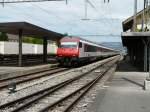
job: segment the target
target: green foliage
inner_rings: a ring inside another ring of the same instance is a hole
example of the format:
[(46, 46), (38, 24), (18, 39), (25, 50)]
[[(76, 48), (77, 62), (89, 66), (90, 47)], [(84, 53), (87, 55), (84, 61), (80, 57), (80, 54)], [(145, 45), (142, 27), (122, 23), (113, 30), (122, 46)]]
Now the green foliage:
[(38, 44), (43, 44), (43, 41), (44, 40), (35, 38), (29, 37), (25, 38), (23, 38), (23, 42), (27, 43)]
[(69, 36), (68, 33), (64, 33), (63, 36)]
[(6, 32), (0, 32), (0, 41), (8, 41), (8, 37)]
[[(25, 37), (27, 38), (23, 38), (23, 42), (27, 43), (38, 44), (43, 44), (43, 39), (34, 38), (30, 37)], [(0, 32), (0, 41), (8, 41), (9, 40), (8, 37), (7, 33), (5, 32)]]
[[(150, 30), (147, 28), (147, 25), (144, 29), (144, 33), (145, 32)], [(142, 32), (142, 29), (136, 29), (136, 32)]]
[(142, 32), (142, 29), (136, 29), (136, 32)]

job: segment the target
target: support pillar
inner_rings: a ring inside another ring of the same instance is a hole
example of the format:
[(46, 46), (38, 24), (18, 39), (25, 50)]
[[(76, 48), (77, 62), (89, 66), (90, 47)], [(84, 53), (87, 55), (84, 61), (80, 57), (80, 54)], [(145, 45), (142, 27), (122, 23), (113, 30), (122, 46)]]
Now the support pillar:
[(147, 60), (148, 62), (147, 58), (148, 54), (147, 56), (147, 51), (148, 47), (146, 43), (144, 46), (144, 71), (147, 72)]
[(136, 21), (137, 13), (137, 0), (134, 0), (134, 13), (133, 20), (134, 18), (133, 25), (133, 31), (136, 32), (137, 24), (137, 19)]
[(134, 50), (131, 46), (131, 63), (134, 64)]
[(148, 53), (148, 44), (146, 40), (142, 39), (144, 46), (144, 71), (147, 72), (147, 68), (148, 56), (147, 51)]
[(19, 42), (18, 46), (19, 50), (19, 55), (18, 62), (20, 68), (22, 65), (22, 34), (23, 30), (21, 29), (19, 29)]
[(43, 62), (46, 63), (47, 61), (47, 38), (44, 38), (43, 41)]
[[(150, 91), (150, 44), (149, 46), (148, 52), (149, 56), (148, 54), (149, 58), (148, 56), (149, 60), (149, 75), (144, 82), (144, 89)], [(148, 44), (150, 40), (150, 39), (148, 39)]]
[(150, 77), (150, 44), (149, 47), (148, 51), (149, 55), (148, 54), (149, 58), (148, 56), (149, 60), (149, 79)]
[(132, 61), (131, 56), (131, 47), (128, 47), (129, 58), (130, 62), (132, 62), (131, 59)]

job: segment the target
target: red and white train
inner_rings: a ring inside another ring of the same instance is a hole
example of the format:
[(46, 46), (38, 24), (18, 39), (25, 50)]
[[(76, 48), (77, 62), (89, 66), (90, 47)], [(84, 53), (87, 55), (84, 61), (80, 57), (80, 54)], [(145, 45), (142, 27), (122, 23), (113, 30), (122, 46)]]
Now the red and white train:
[(57, 58), (59, 63), (63, 65), (71, 65), (92, 61), (97, 59), (101, 57), (106, 57), (118, 54), (118, 52), (112, 49), (105, 47), (102, 46), (98, 44), (88, 41), (84, 39), (78, 38), (80, 37), (67, 36), (65, 37), (64, 37), (60, 40), (60, 44), (57, 50)]

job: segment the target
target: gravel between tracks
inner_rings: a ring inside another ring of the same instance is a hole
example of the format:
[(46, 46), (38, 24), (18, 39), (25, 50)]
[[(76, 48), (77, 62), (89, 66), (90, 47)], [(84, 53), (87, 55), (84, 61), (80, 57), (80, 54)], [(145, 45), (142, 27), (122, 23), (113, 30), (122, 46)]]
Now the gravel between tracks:
[(71, 76), (70, 73), (64, 73), (59, 75), (59, 78), (58, 75), (56, 77), (52, 77), (39, 83), (37, 83), (37, 84), (21, 90), (13, 94), (7, 94), (7, 95), (5, 94), (0, 96), (0, 105), (4, 104), (5, 103), (9, 102), (22, 97), (38, 91), (42, 90), (46, 88), (54, 85), (60, 82), (64, 81), (68, 79), (72, 79), (71, 78), (76, 76), (80, 74), (77, 72), (75, 73), (71, 73)]
[[(88, 71), (91, 70), (94, 66), (98, 66), (98, 65), (103, 62), (98, 62), (93, 64), (92, 64), (85, 67), (81, 67), (83, 68), (73, 70), (68, 73), (63, 73), (58, 77), (53, 77), (49, 78), (46, 80), (42, 81), (39, 83), (29, 87), (21, 90), (15, 93), (16, 94), (11, 94), (7, 96), (3, 97), (0, 96), (0, 102), (1, 100), (0, 105), (1, 105), (5, 103), (9, 102), (22, 97), (38, 91), (48, 87), (51, 86), (52, 86), (58, 83), (72, 78), (76, 76), (80, 75), (84, 72), (87, 72), (88, 69)], [(33, 111), (33, 112), (37, 111), (35, 110), (36, 108), (33, 109), (29, 109), (29, 112)], [(57, 98), (59, 98), (58, 95)], [(40, 102), (42, 102), (44, 104), (41, 100)]]
[(112, 77), (115, 71), (116, 67), (115, 65), (111, 70), (112, 71), (108, 71), (104, 77), (103, 76), (102, 80), (99, 80), (93, 88), (83, 97), (71, 111), (72, 112), (92, 112), (88, 110), (94, 100), (99, 92), (100, 89), (103, 89), (108, 88), (104, 86), (105, 83), (109, 83), (109, 81), (108, 81), (110, 77)]
[(88, 82), (89, 82), (97, 76), (99, 74), (92, 74), (94, 73), (90, 74), (92, 73), (88, 74), (82, 78), (70, 84), (65, 87), (60, 89), (52, 94), (44, 98), (38, 102), (36, 103), (38, 104), (33, 104), (33, 106), (23, 112), (36, 112), (41, 109), (52, 103), (65, 96), (73, 92), (79, 88), (84, 85)]

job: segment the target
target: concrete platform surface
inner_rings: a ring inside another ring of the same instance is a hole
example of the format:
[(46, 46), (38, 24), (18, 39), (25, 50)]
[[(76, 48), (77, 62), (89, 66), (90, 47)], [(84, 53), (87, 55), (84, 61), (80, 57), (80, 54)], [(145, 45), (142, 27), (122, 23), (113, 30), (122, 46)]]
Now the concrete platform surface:
[(121, 63), (112, 80), (112, 81), (106, 83), (100, 90), (95, 100), (91, 105), (89, 109), (89, 112), (150, 112), (150, 91), (146, 91), (143, 89), (144, 85), (144, 80), (148, 77), (148, 73), (140, 72), (138, 71), (133, 67), (127, 63)]
[(12, 67), (4, 66), (2, 67), (1, 65), (0, 70), (0, 79), (2, 79), (6, 78), (20, 75), (27, 74), (40, 71), (44, 69), (47, 69), (58, 65), (56, 64), (42, 64), (44, 65), (39, 65), (27, 67)]

